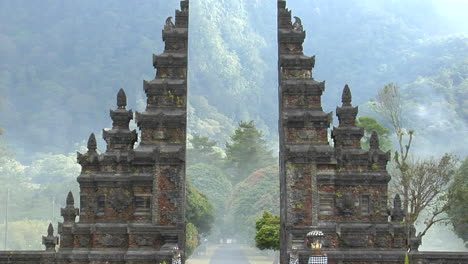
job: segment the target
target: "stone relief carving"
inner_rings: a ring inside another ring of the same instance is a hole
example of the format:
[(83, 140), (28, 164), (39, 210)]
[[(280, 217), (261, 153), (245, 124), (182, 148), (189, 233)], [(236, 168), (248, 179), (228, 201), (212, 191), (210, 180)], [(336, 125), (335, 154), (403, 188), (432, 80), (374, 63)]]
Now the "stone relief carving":
[(125, 239), (118, 237), (110, 235), (107, 235), (102, 238), (101, 239), (101, 244), (104, 246), (109, 246), (116, 247), (123, 246), (125, 241)]
[(132, 199), (129, 195), (129, 194), (119, 188), (110, 195), (109, 196), (109, 201), (108, 201), (111, 206), (116, 212), (121, 213), (132, 203)]
[(136, 244), (139, 246), (152, 246), (154, 242), (154, 238), (150, 237), (137, 237), (136, 240)]
[(340, 212), (343, 216), (351, 216), (353, 213), (355, 206), (355, 198), (353, 194), (351, 193), (345, 193), (338, 199), (337, 206)]
[(84, 236), (80, 238), (79, 241), (80, 247), (88, 247), (90, 242), (90, 238), (88, 237), (84, 237)]

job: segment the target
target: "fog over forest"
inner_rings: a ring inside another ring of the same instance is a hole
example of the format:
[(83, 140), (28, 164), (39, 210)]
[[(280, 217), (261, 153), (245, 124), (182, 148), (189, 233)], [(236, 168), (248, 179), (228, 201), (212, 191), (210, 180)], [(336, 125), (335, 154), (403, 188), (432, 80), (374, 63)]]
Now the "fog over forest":
[[(166, 18), (174, 15), (174, 9), (179, 6), (179, 0), (141, 0), (137, 1), (93, 0), (70, 1), (52, 0), (0, 0), (0, 129), (0, 184), (26, 186), (13, 196), (17, 209), (12, 209), (11, 220), (18, 224), (17, 231), (24, 229), (24, 220), (31, 226), (50, 221), (59, 222), (59, 210), (69, 189), (79, 193), (75, 178), (80, 174), (80, 166), (76, 164), (76, 151), (82, 150), (91, 131), (96, 134), (99, 151), (104, 152), (106, 144), (102, 138), (102, 129), (112, 127), (108, 109), (115, 109), (115, 96), (120, 88), (124, 88), (128, 99), (128, 108), (142, 112), (147, 104), (142, 81), (154, 79), (151, 55), (163, 52), (161, 33)], [(468, 155), (468, 18), (468, 0), (288, 0), (288, 7), (295, 16), (301, 17), (306, 32), (305, 55), (316, 55), (316, 64), (313, 73), (315, 80), (327, 82), (322, 100), (324, 111), (331, 112), (341, 103), (341, 93), (345, 83), (351, 87), (354, 105), (359, 105), (359, 115), (372, 117), (391, 128), (370, 106), (378, 90), (390, 82), (400, 85), (403, 99), (405, 128), (415, 130), (412, 153), (415, 159), (432, 156), (438, 157), (448, 152), (456, 154), (463, 161)], [(256, 126), (262, 133), (276, 158), (278, 150), (278, 97), (276, 15), (276, 0), (192, 0), (190, 10), (189, 53), (189, 138), (196, 134), (217, 142), (216, 147), (222, 155), (239, 122), (254, 120)], [(451, 226), (438, 225), (425, 237), (421, 250), (467, 250), (463, 241), (451, 231)], [(273, 169), (268, 168), (260, 173), (265, 186), (275, 186)], [(39, 243), (26, 245), (16, 244), (10, 248), (40, 248), (41, 231), (28, 231)], [(242, 190), (235, 181), (228, 189), (233, 192)], [(232, 205), (236, 198), (223, 197), (219, 207), (229, 200)]]

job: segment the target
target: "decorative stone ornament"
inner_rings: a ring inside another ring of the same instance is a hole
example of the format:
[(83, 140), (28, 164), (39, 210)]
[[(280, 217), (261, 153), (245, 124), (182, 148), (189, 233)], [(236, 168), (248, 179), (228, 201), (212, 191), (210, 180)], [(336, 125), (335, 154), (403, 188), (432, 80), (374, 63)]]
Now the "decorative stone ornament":
[(353, 194), (351, 193), (344, 193), (338, 201), (337, 206), (340, 212), (343, 216), (349, 216), (353, 215), (355, 207), (355, 198)]
[(370, 149), (379, 149), (379, 142), (378, 133), (377, 135), (376, 131), (373, 131), (370, 138), (369, 143)]
[(109, 195), (109, 203), (110, 205), (116, 212), (121, 213), (132, 203), (132, 198), (124, 191), (120, 188), (119, 188)]
[(348, 85), (346, 84), (343, 90), (342, 97), (342, 106), (351, 106), (352, 97), (350, 89)]
[(125, 109), (125, 108), (127, 104), (127, 98), (125, 93), (123, 89), (124, 88), (121, 88), (118, 93), (117, 96), (117, 105), (119, 109)]
[(70, 191), (67, 196), (66, 201), (66, 206), (65, 208), (61, 208), (61, 215), (64, 219), (64, 223), (71, 223), (75, 222), (76, 216), (80, 215), (79, 214), (79, 209), (74, 207), (74, 198), (72, 192)]
[(296, 31), (303, 31), (303, 28), (301, 19), (298, 17), (296, 16), (294, 17), (295, 21), (293, 24), (293, 30)]
[(391, 214), (391, 218), (392, 222), (399, 222), (403, 221), (404, 217), (404, 213), (401, 206), (401, 200), (399, 194), (396, 194), (394, 200), (394, 204), (393, 209)]
[(96, 152), (97, 146), (96, 138), (95, 137), (94, 133), (91, 133), (91, 135), (89, 137), (87, 145), (88, 153), (91, 152)]
[(51, 222), (48, 227), (47, 234), (47, 236), (43, 236), (42, 239), (42, 244), (45, 245), (46, 249), (46, 251), (55, 251), (55, 248), (58, 243), (58, 237), (53, 236), (54, 230)]

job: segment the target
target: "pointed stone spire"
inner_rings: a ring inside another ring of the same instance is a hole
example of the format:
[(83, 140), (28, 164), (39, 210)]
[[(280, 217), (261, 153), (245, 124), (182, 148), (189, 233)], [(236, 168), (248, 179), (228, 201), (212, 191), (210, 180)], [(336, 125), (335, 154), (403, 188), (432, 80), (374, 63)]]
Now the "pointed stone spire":
[(89, 137), (87, 145), (88, 151), (89, 152), (96, 152), (97, 146), (96, 138), (95, 137), (94, 133), (91, 133), (90, 137)]
[(73, 195), (71, 191), (69, 191), (69, 192), (66, 199), (66, 208), (74, 208), (74, 199)]
[(53, 232), (54, 234), (54, 230), (52, 224), (53, 223), (50, 223), (47, 230), (47, 236), (42, 236), (42, 244), (45, 245), (46, 249), (46, 251), (55, 251), (55, 248), (58, 243), (58, 237), (54, 237)]
[(342, 106), (351, 106), (352, 97), (350, 89), (348, 85), (346, 84), (343, 90), (342, 97)]
[(49, 236), (53, 236), (54, 230), (52, 223), (50, 223), (47, 230), (47, 235)]
[(379, 142), (378, 133), (377, 135), (376, 131), (373, 131), (370, 138), (369, 143), (370, 149), (379, 149)]
[(121, 88), (118, 93), (117, 96), (117, 105), (119, 109), (125, 109), (125, 108), (127, 104), (127, 98), (125, 93), (123, 89), (124, 88)]
[(394, 204), (392, 212), (391, 219), (394, 222), (400, 222), (402, 221), (404, 217), (404, 213), (401, 206), (401, 199), (399, 195), (400, 194), (396, 194), (394, 200)]
[(72, 192), (70, 191), (67, 196), (66, 201), (66, 207), (61, 209), (61, 214), (64, 219), (64, 223), (74, 223), (76, 218), (79, 214), (79, 209), (74, 207), (74, 198)]

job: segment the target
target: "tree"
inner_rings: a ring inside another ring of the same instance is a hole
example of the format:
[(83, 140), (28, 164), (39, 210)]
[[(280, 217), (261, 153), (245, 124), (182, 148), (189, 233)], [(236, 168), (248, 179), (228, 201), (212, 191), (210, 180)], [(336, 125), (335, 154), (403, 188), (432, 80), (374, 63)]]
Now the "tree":
[(450, 206), (448, 211), (448, 215), (453, 219), (452, 223), (455, 232), (458, 236), (464, 240), (466, 246), (468, 247), (468, 181), (468, 157), (466, 157), (456, 173), (455, 179), (450, 190), (449, 200)]
[(361, 140), (361, 144), (364, 149), (369, 150), (369, 142), (372, 132), (375, 131), (379, 137), (380, 147), (383, 151), (387, 151), (392, 150), (392, 143), (389, 137), (390, 135), (390, 130), (382, 125), (375, 119), (371, 117), (359, 117), (356, 124), (358, 127), (362, 127), (364, 130), (364, 136)]
[(228, 206), (228, 214), (227, 221), (231, 221), (229, 227), (230, 229), (225, 232), (232, 232), (232, 235), (237, 235), (246, 239), (250, 242), (253, 242), (254, 238), (256, 220), (262, 215), (263, 211), (269, 211), (275, 214), (279, 214), (279, 189), (278, 166), (271, 166), (269, 167), (260, 169), (251, 174), (250, 176), (235, 186), (230, 200)]
[(186, 241), (185, 256), (186, 260), (194, 251), (198, 246), (199, 244), (198, 233), (197, 228), (193, 224), (189, 222), (186, 226)]
[[(409, 205), (408, 213), (409, 225), (413, 225), (424, 210), (429, 211), (429, 216), (424, 222), (425, 226), (423, 230), (419, 232), (418, 237), (422, 238), (430, 227), (437, 223), (451, 220), (443, 215), (448, 212), (451, 204), (448, 199), (450, 194), (450, 184), (453, 180), (457, 167), (457, 158), (451, 154), (446, 154), (439, 159), (431, 158), (411, 163), (408, 169), (408, 174), (412, 176), (409, 179), (409, 195), (408, 199)], [(399, 178), (401, 184), (403, 179)], [(398, 191), (403, 191), (401, 187)]]
[(193, 187), (205, 194), (214, 207), (215, 217), (215, 222), (210, 234), (215, 237), (220, 236), (222, 231), (225, 230), (224, 216), (226, 213), (226, 203), (230, 196), (232, 191), (232, 187), (231, 183), (221, 169), (212, 165), (204, 163), (198, 163), (187, 168), (187, 174), (188, 180)]
[(189, 141), (192, 147), (187, 149), (187, 163), (190, 164), (203, 163), (216, 164), (220, 162), (222, 158), (221, 154), (216, 148), (216, 141), (210, 141), (208, 137), (202, 136), (198, 134), (193, 134), (192, 138)]
[(189, 184), (187, 184), (187, 196), (186, 215), (187, 221), (193, 224), (198, 230), (198, 234), (202, 235), (206, 235), (210, 232), (212, 225), (214, 221), (214, 210), (213, 206), (209, 200), (208, 200), (207, 196), (200, 192), (194, 188)]
[(187, 174), (190, 184), (195, 188), (207, 196), (210, 201), (213, 205), (217, 212), (224, 211), (225, 207), (225, 201), (229, 198), (232, 191), (232, 187), (231, 183), (224, 174), (222, 170), (212, 165), (204, 163), (198, 163), (188, 167), (187, 170)]
[(240, 122), (238, 127), (231, 137), (231, 143), (226, 143), (226, 163), (231, 173), (230, 178), (233, 183), (238, 183), (244, 179), (257, 169), (265, 167), (274, 164), (275, 160), (267, 146), (263, 136), (262, 132), (257, 129), (253, 121), (247, 122)]
[(448, 200), (448, 187), (453, 178), (457, 160), (453, 155), (446, 154), (439, 159), (431, 158), (425, 160), (411, 161), (409, 154), (410, 149), (412, 145), (414, 130), (407, 131), (404, 127), (403, 116), (403, 105), (399, 86), (393, 83), (391, 83), (379, 90), (376, 100), (373, 105), (374, 110), (384, 118), (392, 127), (397, 139), (398, 146), (393, 156), (393, 160), (396, 170), (392, 173), (392, 177), (395, 182), (395, 190), (403, 196), (403, 208), (407, 230), (407, 237), (409, 242), (411, 228), (420, 215), (423, 210), (429, 211), (429, 216), (426, 220), (424, 230), (418, 234), (418, 238), (422, 238), (430, 227), (439, 222), (448, 221), (448, 217), (443, 217), (450, 207)]
[(280, 228), (280, 217), (275, 215), (265, 210), (262, 217), (256, 221), (256, 233), (255, 237), (256, 247), (262, 250), (268, 249), (271, 250), (275, 250), (275, 251), (279, 250), (280, 244), (279, 234)]

